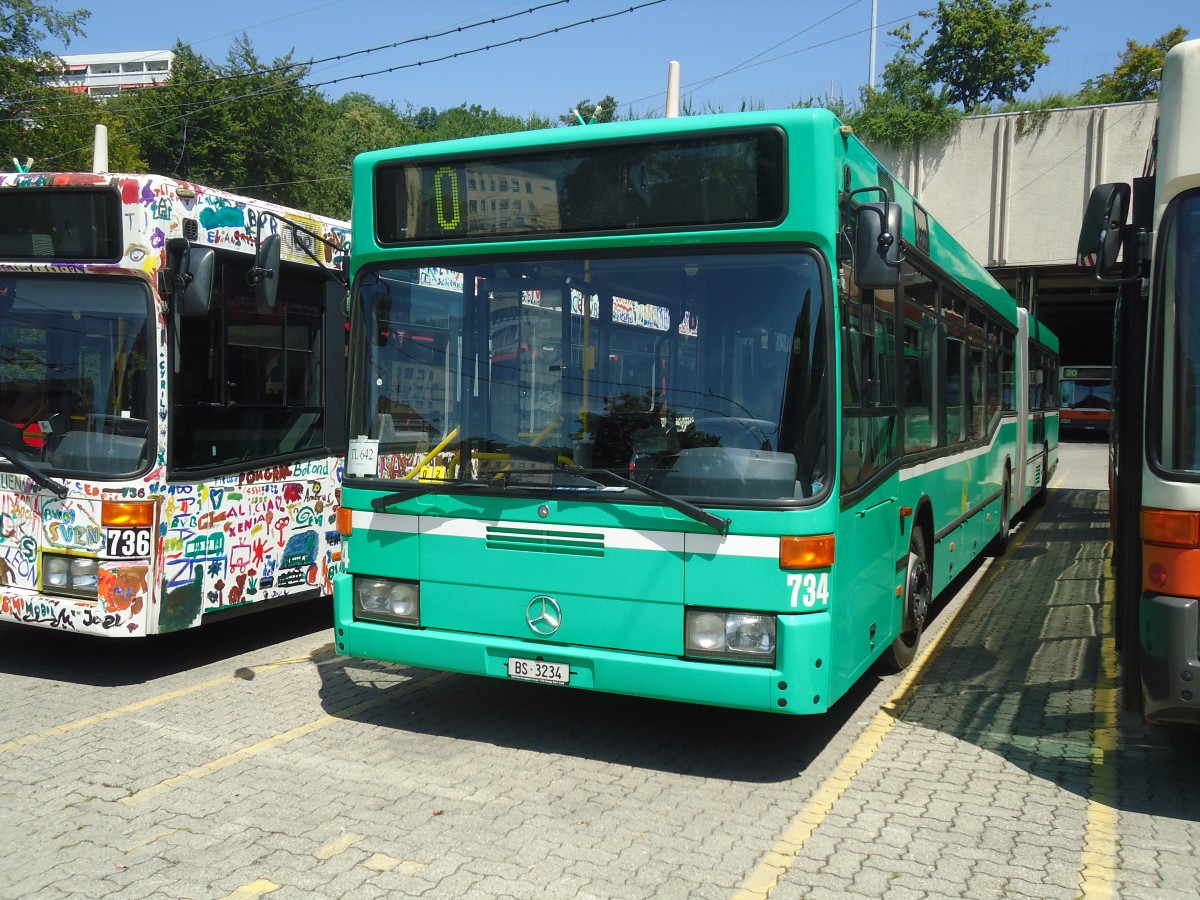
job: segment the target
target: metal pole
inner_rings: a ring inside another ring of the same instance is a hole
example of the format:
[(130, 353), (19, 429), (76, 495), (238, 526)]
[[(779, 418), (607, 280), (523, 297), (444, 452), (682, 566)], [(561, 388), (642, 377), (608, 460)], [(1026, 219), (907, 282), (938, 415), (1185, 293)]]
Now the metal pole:
[(878, 4), (878, 0), (872, 0), (871, 15), (870, 45), (869, 60), (869, 87), (874, 88), (876, 76), (876, 37)]
[(679, 87), (680, 65), (677, 61), (672, 60), (669, 64), (666, 110), (666, 117), (679, 117)]
[(108, 159), (108, 128), (102, 124), (96, 124), (94, 135), (94, 150), (93, 173), (100, 173), (107, 172), (109, 164)]

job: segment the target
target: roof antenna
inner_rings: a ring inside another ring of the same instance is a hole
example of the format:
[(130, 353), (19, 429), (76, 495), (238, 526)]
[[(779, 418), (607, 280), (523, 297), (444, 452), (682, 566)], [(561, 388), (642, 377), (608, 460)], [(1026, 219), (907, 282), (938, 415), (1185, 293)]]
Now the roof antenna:
[(602, 110), (602, 104), (598, 103), (586, 122), (577, 108), (573, 108), (571, 112), (576, 118), (580, 125), (588, 125), (593, 124), (595, 119)]

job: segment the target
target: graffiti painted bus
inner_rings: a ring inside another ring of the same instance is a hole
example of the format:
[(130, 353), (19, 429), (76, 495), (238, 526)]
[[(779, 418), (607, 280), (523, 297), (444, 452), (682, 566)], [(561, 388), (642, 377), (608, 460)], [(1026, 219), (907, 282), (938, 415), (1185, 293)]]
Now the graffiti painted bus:
[(344, 448), (345, 310), (344, 263), (349, 244), (348, 224), (181, 181), (149, 175), (61, 173), (0, 174), (0, 620), (108, 636), (134, 637), (186, 629), (218, 616), (328, 594), (342, 556), (336, 516)]
[(900, 669), (914, 660), (933, 598), (989, 546), (1003, 548), (1013, 514), (1043, 492), (1057, 456), (1057, 338), (1026, 313), (828, 110), (795, 110), (628, 122), (469, 139), (367, 153), (355, 159), (348, 454), (342, 511), (348, 566), (335, 580), (336, 645), (340, 653), (504, 679), (788, 714), (823, 713), (874, 663)]

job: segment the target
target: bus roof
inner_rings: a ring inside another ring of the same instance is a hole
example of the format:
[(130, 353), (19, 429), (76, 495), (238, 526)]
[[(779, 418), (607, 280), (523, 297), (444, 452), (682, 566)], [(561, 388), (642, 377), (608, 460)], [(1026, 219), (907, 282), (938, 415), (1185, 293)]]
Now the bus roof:
[[(112, 189), (125, 209), (141, 207), (149, 213), (144, 220), (133, 219), (132, 228), (148, 232), (158, 229), (164, 239), (186, 236), (192, 242), (253, 254), (257, 239), (257, 224), (265, 214), (288, 220), (340, 245), (348, 244), (350, 223), (266, 201), (235, 194), (193, 182), (152, 174), (55, 172), (0, 173), (0, 190), (48, 190), (81, 191), (89, 189)], [(314, 265), (314, 260), (291, 240), (284, 239), (281, 246), (283, 260)], [(187, 218), (196, 222), (195, 235), (183, 223)]]

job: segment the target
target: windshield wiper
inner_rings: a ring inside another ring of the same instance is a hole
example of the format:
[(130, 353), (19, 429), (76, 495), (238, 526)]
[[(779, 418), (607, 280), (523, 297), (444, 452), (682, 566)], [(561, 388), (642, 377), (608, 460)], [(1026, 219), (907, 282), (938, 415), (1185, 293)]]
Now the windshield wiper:
[(413, 487), (407, 490), (395, 492), (381, 497), (374, 498), (371, 502), (372, 509), (383, 513), (388, 507), (405, 500), (427, 495), (443, 493), (449, 489), (470, 486), (480, 486), (482, 482), (463, 479), (454, 479), (445, 481), (413, 482)]
[[(604, 476), (619, 482), (621, 486), (631, 488), (657, 500), (672, 509), (710, 528), (722, 536), (728, 535), (731, 519), (717, 516), (690, 502), (636, 482), (608, 469), (571, 466), (561, 466), (552, 468), (514, 471), (502, 474), (495, 482), (500, 486), (518, 485), (523, 476), (545, 476), (565, 474), (590, 482), (583, 490), (611, 490), (591, 476)], [(400, 491), (373, 499), (371, 503), (372, 508), (381, 512), (393, 505), (404, 500), (466, 486), (483, 487), (494, 482), (463, 480), (440, 482), (417, 482), (412, 490)], [(526, 486), (553, 490), (582, 490), (577, 487), (551, 484), (533, 484)]]
[(68, 493), (68, 487), (50, 478), (31, 465), (22, 460), (15, 454), (9, 452), (0, 446), (0, 455), (14, 467), (27, 476), (40, 486), (48, 490), (61, 499), (65, 498)]
[(588, 468), (565, 466), (560, 470), (582, 476), (601, 475), (610, 477), (622, 484), (658, 500), (670, 508), (696, 521), (709, 527), (722, 536), (727, 536), (732, 520), (714, 515), (698, 506), (680, 498), (667, 494), (628, 478), (608, 469)]

